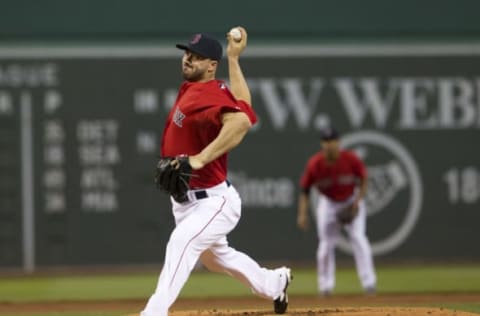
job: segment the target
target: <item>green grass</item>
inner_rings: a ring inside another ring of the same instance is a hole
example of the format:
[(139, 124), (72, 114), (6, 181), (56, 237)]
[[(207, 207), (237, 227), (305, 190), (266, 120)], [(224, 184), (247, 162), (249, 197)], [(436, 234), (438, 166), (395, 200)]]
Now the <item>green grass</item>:
[[(377, 269), (378, 283), (378, 288), (381, 293), (411, 293), (434, 292), (480, 292), (480, 266), (452, 266), (446, 267), (436, 266), (428, 267), (386, 267)], [(222, 296), (226, 295), (233, 296), (249, 295), (250, 291), (231, 278), (218, 275), (213, 276), (209, 273), (202, 273), (192, 276), (182, 292), (182, 296), (194, 297), (201, 293), (207, 296)], [(316, 271), (312, 269), (293, 270), (294, 280), (289, 290), (290, 294), (309, 295), (317, 293)], [(339, 294), (354, 294), (362, 291), (355, 270), (351, 269), (338, 269), (337, 274), (337, 284), (335, 292)], [(205, 287), (205, 284), (211, 284), (211, 287)]]
[[(154, 290), (158, 276), (156, 272), (149, 274), (139, 274), (59, 277), (16, 277), (0, 279), (0, 302), (52, 301), (63, 300), (98, 300), (121, 299), (147, 299)], [(411, 293), (434, 292), (480, 292), (480, 265), (458, 265), (460, 266), (398, 267), (381, 267), (377, 269), (378, 283), (378, 289), (380, 293)], [(206, 272), (194, 272), (182, 291), (181, 297), (216, 296), (249, 296), (251, 292), (237, 281), (227, 276)], [(311, 295), (317, 293), (316, 284), (316, 272), (312, 269), (293, 269), (294, 280), (289, 291), (292, 295)], [(337, 285), (334, 293), (341, 294), (359, 293), (361, 289), (355, 271), (351, 269), (338, 269), (337, 274)]]
[[(391, 293), (453, 292), (480, 292), (480, 265), (457, 265), (455, 266), (432, 266), (410, 267), (388, 267), (377, 269), (378, 287), (380, 292)], [(361, 290), (355, 274), (353, 270), (345, 270), (338, 274), (337, 289), (337, 293), (350, 293)], [(358, 285), (352, 288), (352, 283)]]
[(155, 285), (156, 279), (156, 275), (138, 275), (131, 274), (127, 275), (103, 276), (83, 276), (61, 277), (34, 277), (6, 278), (0, 282), (0, 301), (9, 302), (73, 300), (98, 300), (119, 299), (142, 298), (149, 296)]

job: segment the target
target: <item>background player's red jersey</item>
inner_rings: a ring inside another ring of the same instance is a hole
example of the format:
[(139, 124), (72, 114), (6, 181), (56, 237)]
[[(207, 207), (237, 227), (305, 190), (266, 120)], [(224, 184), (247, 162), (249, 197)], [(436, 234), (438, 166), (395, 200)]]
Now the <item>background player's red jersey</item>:
[(353, 152), (345, 150), (341, 150), (336, 161), (332, 162), (327, 161), (323, 153), (320, 152), (311, 157), (308, 162), (300, 182), (301, 187), (306, 190), (313, 186), (317, 188), (319, 192), (331, 199), (337, 201), (342, 201), (347, 199), (353, 194), (359, 178), (366, 178), (367, 172), (363, 163)]
[[(236, 100), (229, 90), (225, 83), (219, 80), (212, 80), (207, 82), (184, 82), (180, 88), (176, 101), (169, 114), (165, 126), (162, 140), (161, 151), (161, 156), (195, 155), (200, 152), (216, 138), (222, 126), (222, 113), (240, 111), (246, 113), (253, 125), (256, 121), (256, 115), (250, 105), (243, 101)], [(192, 189), (211, 187), (225, 181), (227, 170), (227, 153), (206, 165), (201, 169), (194, 171), (189, 184)]]

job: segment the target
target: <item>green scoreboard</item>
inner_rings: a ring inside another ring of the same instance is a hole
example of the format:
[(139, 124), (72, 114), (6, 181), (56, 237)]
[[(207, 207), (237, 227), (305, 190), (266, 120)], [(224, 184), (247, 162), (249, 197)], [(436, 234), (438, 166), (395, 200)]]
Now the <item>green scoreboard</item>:
[[(473, 45), (447, 44), (376, 45), (251, 46), (241, 61), (260, 121), (230, 157), (229, 178), (243, 198), (242, 220), (229, 238), (232, 246), (245, 251), (260, 260), (313, 260), (317, 241), (315, 232), (301, 233), (295, 228), (298, 181), (308, 157), (319, 150), (319, 130), (332, 123), (341, 131), (343, 146), (357, 152), (367, 165), (369, 173), (369, 191), (366, 199), (369, 213), (367, 230), (375, 256), (402, 259), (478, 259), (480, 255), (475, 241), (480, 238), (476, 223), (480, 221), (480, 152), (478, 139), (480, 124), (480, 47)], [(13, 47), (0, 49), (0, 266), (32, 269), (36, 266), (161, 262), (165, 245), (174, 226), (168, 198), (154, 187), (153, 176), (165, 119), (176, 98), (177, 89), (182, 81), (180, 70), (181, 52), (170, 48), (150, 46), (108, 47), (81, 46), (77, 47)], [(348, 237), (342, 235), (338, 245), (341, 252), (349, 253)], [(227, 62), (220, 63), (220, 78), (227, 78)]]

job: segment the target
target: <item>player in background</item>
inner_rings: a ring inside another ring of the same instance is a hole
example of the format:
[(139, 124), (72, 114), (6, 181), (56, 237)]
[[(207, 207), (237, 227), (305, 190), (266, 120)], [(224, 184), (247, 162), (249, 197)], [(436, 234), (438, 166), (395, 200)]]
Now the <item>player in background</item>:
[(155, 291), (140, 316), (166, 316), (170, 307), (176, 299), (198, 260), (209, 270), (227, 274), (239, 280), (259, 296), (273, 300), (275, 313), (285, 313), (288, 304), (287, 287), (291, 279), (290, 269), (283, 267), (274, 270), (264, 268), (247, 255), (230, 247), (227, 240), (227, 234), (231, 232), (237, 224), (241, 215), (241, 200), (235, 188), (227, 179), (227, 153), (233, 148), (237, 146), (257, 119), (251, 104), (250, 92), (239, 63), (239, 58), (247, 43), (247, 32), (241, 27), (241, 40), (234, 40), (227, 33), (227, 59), (231, 91), (223, 81), (215, 79), (216, 71), (222, 57), (222, 47), (219, 41), (205, 33), (195, 34), (188, 43), (176, 46), (185, 52), (182, 59), (182, 71), (185, 81), (181, 86), (175, 103), (167, 119), (163, 135), (161, 153), (162, 157), (176, 157), (180, 155), (186, 155), (193, 170), (185, 200), (176, 200), (171, 196), (172, 209), (176, 225), (167, 244), (164, 265)]
[[(366, 209), (364, 199), (367, 188), (367, 172), (363, 162), (352, 152), (340, 148), (338, 132), (332, 128), (326, 128), (321, 135), (321, 151), (313, 155), (308, 161), (300, 181), (301, 191), (298, 202), (297, 224), (300, 229), (307, 230), (309, 218), (308, 213), (310, 200), (309, 195), (312, 188), (316, 189), (320, 195), (316, 209), (316, 223), (319, 242), (317, 253), (318, 287), (321, 294), (327, 296), (331, 294), (335, 286), (335, 246), (342, 228), (344, 228), (350, 239), (358, 275), (365, 293), (374, 295), (376, 287), (376, 280), (371, 249), (366, 233)], [(338, 214), (347, 210), (352, 215), (346, 224), (339, 221)]]

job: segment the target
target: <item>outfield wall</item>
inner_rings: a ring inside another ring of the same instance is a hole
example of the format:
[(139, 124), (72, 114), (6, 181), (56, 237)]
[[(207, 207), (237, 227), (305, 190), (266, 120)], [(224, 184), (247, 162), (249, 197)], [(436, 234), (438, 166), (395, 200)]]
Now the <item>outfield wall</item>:
[[(480, 46), (464, 44), (405, 44), (251, 46), (242, 62), (260, 121), (232, 156), (230, 162), (230, 179), (243, 197), (243, 217), (230, 239), (233, 246), (247, 252), (260, 260), (314, 260), (316, 241), (314, 232), (303, 234), (295, 227), (297, 183), (305, 162), (319, 147), (318, 130), (332, 122), (344, 133), (343, 145), (354, 150), (366, 161), (370, 176), (368, 231), (377, 258), (479, 260), (478, 242), (480, 236), (475, 224), (480, 221), (480, 152), (477, 138), (480, 125)], [(153, 187), (153, 173), (163, 124), (181, 81), (178, 50), (161, 46), (88, 46), (74, 47), (35, 46), (27, 50), (13, 47), (0, 49), (0, 166), (2, 176), (0, 184), (0, 267), (22, 266), (28, 271), (36, 266), (151, 263), (161, 261), (173, 221), (166, 197)], [(340, 243), (341, 253), (348, 253), (348, 244), (342, 236)], [(226, 78), (226, 70), (223, 62), (219, 77)]]
[(260, 1), (246, 0), (239, 2), (220, 0), (212, 0), (200, 2), (191, 0), (175, 1), (142, 0), (132, 1), (127, 0), (77, 1), (49, 0), (39, 1), (17, 0), (2, 0), (0, 14), (0, 44), (7, 41), (36, 42), (94, 41), (100, 43), (115, 41), (162, 41), (181, 38), (193, 32), (204, 31), (222, 35), (233, 25), (244, 25), (254, 35), (251, 40), (262, 42), (275, 40), (286, 41), (298, 41), (351, 40), (380, 39), (389, 41), (434, 39), (439, 40), (467, 40), (478, 39), (480, 34), (480, 26), (477, 13), (480, 9), (480, 2), (473, 0), (446, 0), (442, 1), (428, 0), (417, 1), (413, 0), (394, 1), (374, 0), (326, 0), (322, 1), (312, 0), (283, 1), (267, 0)]

